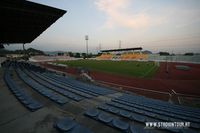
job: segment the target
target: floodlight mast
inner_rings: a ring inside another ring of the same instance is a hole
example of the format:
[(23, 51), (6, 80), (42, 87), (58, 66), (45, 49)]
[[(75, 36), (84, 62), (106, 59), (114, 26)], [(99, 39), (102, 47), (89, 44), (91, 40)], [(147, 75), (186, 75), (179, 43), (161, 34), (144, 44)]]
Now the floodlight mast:
[(88, 58), (88, 42), (89, 38), (88, 35), (85, 35), (86, 45), (86, 58)]
[(121, 49), (121, 40), (119, 40), (119, 49)]

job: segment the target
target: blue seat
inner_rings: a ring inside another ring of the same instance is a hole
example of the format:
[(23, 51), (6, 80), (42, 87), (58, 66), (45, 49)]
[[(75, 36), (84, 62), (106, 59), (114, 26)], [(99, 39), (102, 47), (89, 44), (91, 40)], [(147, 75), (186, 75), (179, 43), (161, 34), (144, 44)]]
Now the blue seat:
[(69, 94), (66, 96), (72, 99), (74, 99), (75, 96), (70, 94)]
[(114, 119), (112, 122), (113, 126), (119, 129), (124, 131), (128, 130), (129, 126), (129, 124), (119, 119)]
[(115, 106), (121, 108), (125, 107), (124, 106), (124, 105), (119, 103), (115, 103)]
[(68, 100), (63, 98), (60, 98), (56, 99), (56, 102), (62, 105), (63, 104), (67, 103), (68, 102), (70, 101)]
[(157, 115), (155, 113), (149, 112), (145, 112), (145, 114), (151, 117), (157, 118)]
[(91, 133), (93, 132), (88, 129), (89, 128), (84, 127), (76, 122), (77, 121), (75, 121), (70, 118), (66, 117), (56, 122), (54, 126), (56, 127), (54, 128), (56, 128), (63, 133)]
[(77, 124), (74, 120), (73, 120), (69, 118), (65, 117), (67, 118), (64, 118), (56, 122), (55, 126), (58, 130), (66, 132), (71, 130), (78, 125)]
[(135, 114), (131, 114), (133, 115), (131, 116), (133, 120), (135, 120), (141, 122), (145, 122), (145, 116), (134, 113)]
[(125, 109), (129, 111), (133, 111), (134, 109), (132, 107), (126, 106), (124, 104), (123, 109)]
[(79, 101), (83, 99), (83, 98), (78, 95), (75, 94), (68, 91), (62, 87), (59, 87), (48, 80), (44, 79), (44, 77), (43, 77), (39, 74), (37, 74), (25, 71), (27, 72), (25, 73), (27, 73), (33, 77), (36, 77), (36, 80), (40, 83), (48, 88), (49, 88), (54, 91), (59, 93), (67, 97), (76, 101)]
[(14, 94), (18, 97), (22, 96), (23, 95), (19, 92), (18, 92)]
[(42, 107), (42, 105), (41, 104), (37, 102), (33, 102), (33, 103), (27, 105), (27, 106), (30, 110), (34, 111)]
[(83, 97), (77, 96), (75, 96), (74, 99), (75, 101), (79, 101), (83, 100)]
[(76, 126), (73, 130), (69, 131), (69, 133), (94, 133), (92, 131), (87, 128), (84, 127), (80, 125)]
[(103, 122), (108, 124), (108, 123), (112, 122), (113, 118), (113, 117), (107, 114), (103, 113), (102, 113), (98, 115), (98, 119)]
[(183, 129), (182, 128), (181, 133), (200, 133), (198, 131), (191, 129), (187, 128), (189, 129)]
[(153, 131), (150, 130), (152, 129), (147, 130), (149, 129), (145, 129), (136, 125), (130, 125), (130, 132), (133, 133), (151, 133), (152, 132), (153, 133)]
[(180, 129), (175, 129), (167, 128), (168, 131), (175, 133), (180, 133)]
[(111, 106), (111, 107), (108, 108), (108, 110), (112, 113), (117, 114), (119, 111), (119, 109)]
[(24, 99), (20, 101), (25, 105), (31, 104), (33, 101), (33, 99), (29, 98), (30, 99)]
[(109, 106), (108, 106), (104, 104), (100, 105), (99, 104), (98, 108), (104, 110), (108, 110)]
[(96, 117), (99, 113), (100, 112), (96, 109), (91, 109), (87, 111), (84, 113), (88, 116), (92, 117)]
[(192, 121), (191, 126), (192, 127), (200, 129), (200, 124), (198, 123), (193, 123)]
[(120, 110), (120, 115), (127, 118), (131, 118), (131, 112), (123, 110)]

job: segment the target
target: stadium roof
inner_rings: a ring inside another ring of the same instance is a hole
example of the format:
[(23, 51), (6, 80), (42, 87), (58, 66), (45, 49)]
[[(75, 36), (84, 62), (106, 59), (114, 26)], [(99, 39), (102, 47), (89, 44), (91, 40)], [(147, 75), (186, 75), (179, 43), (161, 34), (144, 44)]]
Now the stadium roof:
[(129, 48), (121, 49), (117, 49), (105, 50), (101, 50), (101, 52), (114, 52), (123, 51), (127, 51), (138, 50), (142, 50), (142, 47), (137, 47), (135, 48)]
[(36, 38), (50, 26), (57, 20), (67, 12), (64, 10), (59, 9), (35, 3), (29, 1), (21, 0), (1, 0), (0, 3), (0, 21), (1, 19), (0, 28), (0, 44), (24, 43), (30, 43)]

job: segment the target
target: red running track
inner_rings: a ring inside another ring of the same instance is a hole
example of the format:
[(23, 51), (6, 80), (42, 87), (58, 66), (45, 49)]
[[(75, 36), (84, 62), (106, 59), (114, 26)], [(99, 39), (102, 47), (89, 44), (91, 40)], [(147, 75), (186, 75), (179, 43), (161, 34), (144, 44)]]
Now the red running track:
[[(166, 63), (160, 63), (160, 66), (158, 71), (154, 77), (150, 79), (140, 78), (129, 77), (125, 76), (117, 75), (106, 73), (101, 72), (93, 71), (90, 72), (90, 76), (95, 80), (107, 82), (120, 85), (147, 89), (158, 91), (167, 92), (171, 93), (172, 88), (175, 92), (188, 95), (193, 95), (200, 96), (200, 64), (177, 63), (168, 63), (169, 69), (169, 73), (166, 73)], [(66, 69), (46, 64), (44, 66), (72, 74), (77, 74), (75, 69), (71, 68)], [(191, 70), (188, 71), (178, 70), (174, 67), (177, 65), (186, 65), (191, 67)], [(127, 90), (131, 91), (131, 89), (127, 87)]]

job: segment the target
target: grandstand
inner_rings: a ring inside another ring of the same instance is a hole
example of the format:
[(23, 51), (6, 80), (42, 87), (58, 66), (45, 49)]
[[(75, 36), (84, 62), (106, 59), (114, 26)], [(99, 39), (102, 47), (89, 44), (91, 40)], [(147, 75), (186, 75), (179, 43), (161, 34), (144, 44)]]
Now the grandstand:
[[(9, 97), (16, 97), (21, 104), (18, 104), (19, 108), (23, 106), (32, 112), (40, 112), (40, 110), (44, 110), (48, 107), (38, 96), (30, 95), (30, 91), (33, 91), (44, 98), (49, 101), (48, 104), (53, 103), (57, 104), (59, 109), (73, 114), (64, 113), (64, 117), (59, 118), (58, 120), (54, 122), (55, 128), (60, 131), (67, 132), (71, 131), (76, 132), (89, 132), (87, 133), (96, 132), (118, 132), (129, 132), (131, 133), (138, 132), (197, 132), (200, 128), (200, 118), (198, 115), (200, 110), (198, 109), (176, 105), (170, 103), (135, 95), (128, 93), (118, 92), (109, 88), (101, 87), (81, 82), (68, 77), (62, 76), (35, 65), (25, 62), (7, 61), (2, 63), (4, 70), (4, 80), (8, 87), (11, 94)], [(144, 129), (145, 122), (158, 122), (160, 121), (167, 121), (171, 122), (186, 121), (191, 123), (190, 128), (186, 129), (174, 129), (168, 128), (164, 130), (153, 129)], [(29, 89), (24, 88), (18, 80), (16, 83), (16, 76), (22, 82), (26, 84)], [(98, 127), (103, 127), (101, 131), (98, 130)], [(3, 88), (8, 92), (7, 88)], [(69, 109), (73, 107), (75, 109)], [(0, 127), (1, 131), (3, 127)], [(49, 128), (53, 128), (53, 126)]]
[[(98, 85), (91, 83), (82, 82), (69, 75), (62, 75), (43, 67), (37, 65), (33, 62), (22, 60), (7, 60), (4, 58), (0, 58), (1, 65), (0, 70), (0, 133), (7, 133), (63, 133), (118, 133), (122, 132), (129, 133), (146, 133), (153, 132), (158, 133), (181, 132), (186, 132), (195, 133), (200, 131), (200, 109), (178, 105), (137, 95), (134, 93), (122, 91), (117, 89)], [(30, 43), (59, 18), (66, 13), (66, 11), (28, 1), (20, 0), (1, 0), (0, 5), (0, 16), (3, 23), (0, 27), (2, 29), (0, 37), (0, 45), (4, 44), (26, 43)], [(136, 59), (137, 60), (147, 58), (141, 53), (126, 53), (119, 54), (124, 51), (142, 50), (140, 47), (135, 49), (127, 49), (104, 51), (105, 52), (117, 52), (114, 57), (108, 54), (104, 57), (98, 57), (101, 59), (115, 59), (119, 57), (119, 59), (128, 60)], [(146, 122), (188, 122), (185, 128), (153, 128), (152, 125), (148, 129)], [(46, 57), (39, 56), (31, 59), (41, 62), (49, 61)], [(57, 58), (52, 58), (52, 60), (57, 60)]]
[[(140, 47), (136, 48), (132, 48), (120, 49), (102, 50), (101, 49), (102, 54), (101, 55), (97, 57), (97, 59), (106, 60), (112, 60), (110, 59), (115, 60), (146, 60), (147, 58), (147, 54), (144, 54), (141, 52), (142, 48)], [(137, 51), (138, 50), (140, 51)]]

